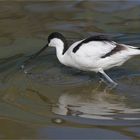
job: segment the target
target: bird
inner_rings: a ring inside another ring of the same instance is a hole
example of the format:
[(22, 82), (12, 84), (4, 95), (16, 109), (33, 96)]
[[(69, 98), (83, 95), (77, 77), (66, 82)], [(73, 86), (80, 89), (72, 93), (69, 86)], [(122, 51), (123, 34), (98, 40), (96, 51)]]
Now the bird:
[(34, 54), (28, 59), (23, 63), (22, 68), (24, 68), (26, 63), (37, 56), (47, 48), (50, 47), (54, 47), (56, 50), (56, 55), (60, 63), (64, 64), (66, 66), (76, 68), (83, 71), (89, 71), (97, 73), (100, 73), (107, 81), (109, 83), (114, 87), (118, 85), (119, 84), (114, 81), (107, 75), (105, 71), (114, 67), (120, 66), (126, 62), (128, 60), (134, 56), (140, 55), (140, 47), (137, 47), (124, 44), (121, 44), (114, 41), (107, 36), (102, 34), (98, 35), (91, 36), (81, 40), (74, 42), (72, 45), (68, 46), (68, 43), (65, 37), (61, 33), (57, 32), (52, 32), (48, 37), (48, 41), (46, 45), (40, 50)]

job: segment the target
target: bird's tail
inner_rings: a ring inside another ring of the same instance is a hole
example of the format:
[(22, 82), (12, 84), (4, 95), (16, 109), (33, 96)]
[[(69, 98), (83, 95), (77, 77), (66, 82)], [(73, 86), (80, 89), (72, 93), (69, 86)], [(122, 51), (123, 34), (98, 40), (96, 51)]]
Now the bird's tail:
[(140, 55), (140, 48), (135, 48), (131, 49), (133, 51), (129, 52), (133, 54), (131, 55)]
[(138, 47), (127, 45), (123, 45), (128, 49), (129, 55), (133, 55), (131, 56), (136, 55), (140, 55), (140, 47)]

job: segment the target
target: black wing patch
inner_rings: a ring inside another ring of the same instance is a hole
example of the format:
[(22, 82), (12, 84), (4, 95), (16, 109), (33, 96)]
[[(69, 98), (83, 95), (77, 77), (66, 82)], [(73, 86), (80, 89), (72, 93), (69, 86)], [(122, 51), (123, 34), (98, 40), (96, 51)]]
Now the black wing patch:
[(104, 35), (95, 35), (97, 36), (92, 36), (84, 40), (77, 45), (73, 48), (73, 52), (76, 53), (77, 50), (78, 52), (78, 49), (83, 45), (81, 44), (87, 43), (91, 41), (110, 41), (112, 40), (108, 37)]
[(105, 58), (110, 56), (114, 54), (123, 50), (127, 50), (125, 49), (127, 48), (122, 45), (118, 44), (115, 45), (117, 46), (108, 53), (101, 57), (101, 58)]

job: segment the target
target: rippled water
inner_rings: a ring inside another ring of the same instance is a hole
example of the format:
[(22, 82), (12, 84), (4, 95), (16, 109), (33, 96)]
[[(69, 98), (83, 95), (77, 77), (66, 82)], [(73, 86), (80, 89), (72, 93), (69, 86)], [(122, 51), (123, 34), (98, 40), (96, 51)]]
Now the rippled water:
[(21, 139), (25, 138), (66, 139), (98, 139), (102, 138), (107, 139), (140, 139), (140, 62), (139, 64), (140, 57), (136, 57), (127, 62), (124, 66), (107, 71), (107, 72), (119, 85), (115, 90), (109, 91), (104, 84), (100, 85), (98, 77), (95, 73), (84, 72), (61, 65), (58, 61), (55, 55), (55, 50), (49, 49), (42, 54), (26, 67), (27, 75), (20, 69), (20, 65), (33, 53), (37, 51), (47, 43), (47, 36), (54, 31), (58, 31), (64, 34), (67, 38), (70, 44), (75, 41), (91, 35), (103, 33), (112, 36), (116, 41), (140, 47), (140, 1), (84, 1), (61, 1), (57, 2), (53, 1), (47, 2), (43, 1), (33, 2), (0, 2), (0, 139), (6, 138)]

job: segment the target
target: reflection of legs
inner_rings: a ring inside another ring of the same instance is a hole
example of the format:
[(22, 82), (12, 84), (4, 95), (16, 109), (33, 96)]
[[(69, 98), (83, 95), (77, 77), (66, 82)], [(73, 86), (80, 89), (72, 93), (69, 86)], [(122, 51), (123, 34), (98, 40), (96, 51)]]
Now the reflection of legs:
[(101, 85), (104, 81), (101, 77), (99, 83), (97, 86), (93, 91), (97, 91), (100, 87)]
[(114, 85), (112, 86), (114, 87), (118, 85), (118, 84), (111, 79), (103, 70), (104, 69), (99, 69), (99, 71), (107, 80), (109, 82)]
[(102, 74), (101, 73), (97, 73), (98, 77), (98, 79), (101, 79), (97, 82), (97, 86), (94, 88), (93, 92), (97, 91), (98, 89), (102, 88), (102, 85), (107, 84), (107, 81), (104, 80), (104, 78), (102, 78)]

